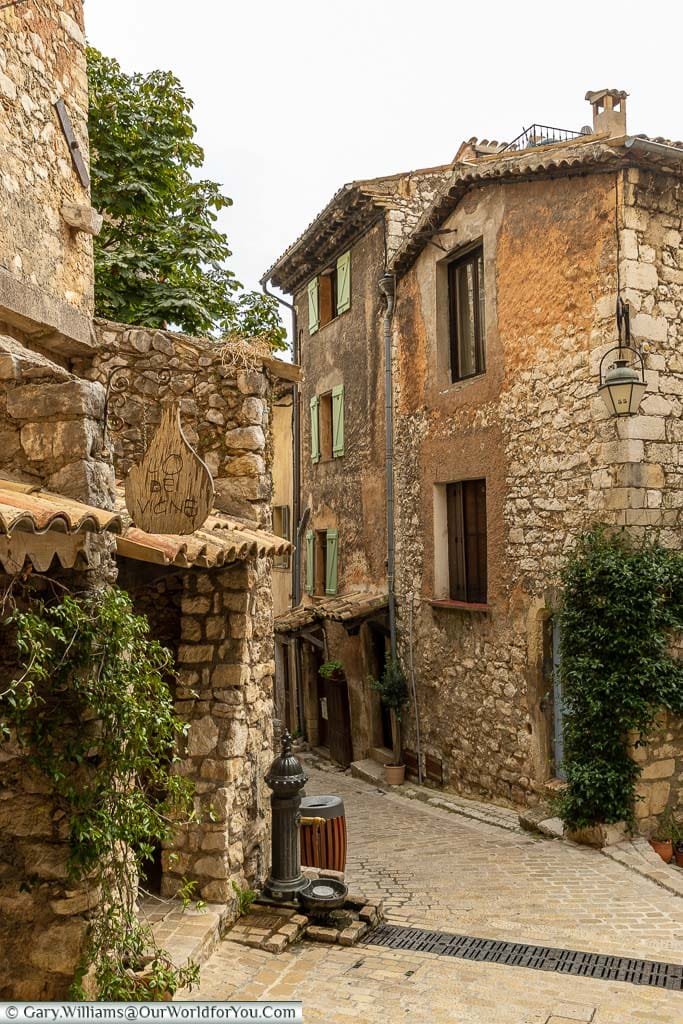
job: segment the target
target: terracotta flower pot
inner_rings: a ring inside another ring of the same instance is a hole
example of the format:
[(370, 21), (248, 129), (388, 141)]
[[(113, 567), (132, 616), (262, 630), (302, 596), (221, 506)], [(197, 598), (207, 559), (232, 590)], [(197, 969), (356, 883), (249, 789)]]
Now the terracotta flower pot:
[(649, 841), (652, 847), (666, 863), (670, 863), (673, 857), (673, 844), (671, 840), (661, 841), (651, 838)]
[(389, 785), (403, 785), (405, 778), (405, 765), (392, 765), (384, 764), (384, 772), (385, 782)]

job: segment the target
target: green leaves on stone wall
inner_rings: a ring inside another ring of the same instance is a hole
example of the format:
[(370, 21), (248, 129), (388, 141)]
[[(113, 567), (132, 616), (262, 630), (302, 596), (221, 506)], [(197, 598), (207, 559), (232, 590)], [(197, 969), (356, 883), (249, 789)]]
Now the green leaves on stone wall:
[(652, 543), (636, 544), (624, 534), (613, 535), (598, 529), (584, 537), (569, 560), (563, 575), (564, 595), (561, 616), (561, 665), (565, 710), (565, 770), (569, 789), (560, 800), (560, 814), (571, 828), (633, 819), (636, 784), (640, 769), (628, 754), (629, 737), (635, 732), (645, 738), (660, 708), (683, 712), (683, 663), (671, 654), (672, 636), (683, 627), (683, 554)]

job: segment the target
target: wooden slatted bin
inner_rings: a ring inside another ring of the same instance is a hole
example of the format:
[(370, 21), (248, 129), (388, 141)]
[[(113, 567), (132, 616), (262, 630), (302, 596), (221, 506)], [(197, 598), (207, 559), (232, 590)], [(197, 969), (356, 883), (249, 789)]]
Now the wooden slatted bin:
[(300, 811), (301, 815), (301, 863), (305, 866), (334, 870), (341, 872), (345, 870), (347, 851), (347, 834), (344, 804), (341, 798), (334, 796), (311, 796), (302, 798)]

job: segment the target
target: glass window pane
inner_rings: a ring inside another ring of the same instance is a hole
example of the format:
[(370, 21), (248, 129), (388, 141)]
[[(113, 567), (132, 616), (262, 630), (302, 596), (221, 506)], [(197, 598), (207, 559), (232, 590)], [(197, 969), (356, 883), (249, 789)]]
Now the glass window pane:
[(471, 262), (459, 267), (457, 272), (458, 304), (459, 376), (465, 377), (476, 372), (475, 298), (474, 266)]

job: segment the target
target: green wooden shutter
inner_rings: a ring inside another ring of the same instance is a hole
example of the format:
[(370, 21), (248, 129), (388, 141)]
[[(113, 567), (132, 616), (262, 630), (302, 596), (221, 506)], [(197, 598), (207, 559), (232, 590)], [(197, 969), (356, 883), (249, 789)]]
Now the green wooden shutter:
[(306, 534), (306, 562), (305, 585), (305, 589), (308, 594), (312, 595), (314, 591), (314, 532), (310, 529)]
[(349, 309), (351, 304), (351, 253), (347, 252), (338, 258), (337, 263), (337, 304), (336, 311), (338, 315)]
[(338, 587), (337, 583), (338, 573), (338, 530), (334, 529), (328, 529), (326, 535), (326, 577), (325, 590), (326, 594), (336, 594)]
[(332, 407), (333, 429), (333, 457), (339, 457), (344, 455), (344, 385), (340, 385), (332, 389)]
[(320, 458), (319, 420), (319, 405), (320, 401), (319, 396), (315, 396), (310, 399), (311, 421), (311, 458), (313, 462), (318, 462)]
[(319, 325), (319, 284), (318, 277), (308, 283), (308, 312), (309, 334), (317, 332)]

